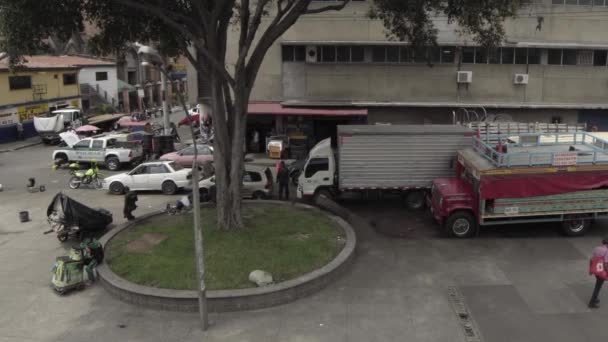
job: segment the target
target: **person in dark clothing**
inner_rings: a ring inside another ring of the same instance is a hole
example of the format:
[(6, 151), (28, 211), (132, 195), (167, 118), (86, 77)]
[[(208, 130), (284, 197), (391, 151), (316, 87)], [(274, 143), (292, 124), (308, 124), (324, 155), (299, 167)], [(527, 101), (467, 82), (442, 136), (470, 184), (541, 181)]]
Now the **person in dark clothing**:
[(285, 161), (281, 161), (279, 165), (279, 169), (277, 175), (277, 182), (279, 185), (279, 200), (281, 200), (283, 196), (284, 193), (285, 195), (285, 199), (289, 201), (289, 171), (284, 162)]
[(137, 193), (133, 191), (131, 191), (127, 186), (125, 189), (125, 193), (123, 213), (125, 218), (130, 221), (136, 218), (132, 215), (132, 213), (137, 207), (136, 203), (138, 200)]

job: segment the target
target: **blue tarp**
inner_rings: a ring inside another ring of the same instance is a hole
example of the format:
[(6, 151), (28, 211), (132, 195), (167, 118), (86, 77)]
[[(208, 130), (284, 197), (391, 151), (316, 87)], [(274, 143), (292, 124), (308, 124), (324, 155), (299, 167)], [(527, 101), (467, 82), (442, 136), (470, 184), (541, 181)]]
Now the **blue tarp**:
[[(0, 126), (0, 143), (8, 143), (17, 141), (18, 136), (17, 135), (17, 124), (6, 125)], [(38, 135), (34, 127), (33, 121), (27, 121), (23, 123), (24, 135), (25, 139), (37, 136)]]

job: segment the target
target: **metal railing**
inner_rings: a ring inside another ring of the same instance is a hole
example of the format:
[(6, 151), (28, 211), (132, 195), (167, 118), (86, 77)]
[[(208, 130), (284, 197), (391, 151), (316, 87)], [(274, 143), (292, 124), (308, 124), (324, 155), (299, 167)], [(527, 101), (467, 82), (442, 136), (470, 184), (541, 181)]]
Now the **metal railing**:
[[(608, 141), (586, 132), (574, 132), (570, 133), (516, 134), (518, 135), (507, 134), (473, 137), (473, 148), (481, 155), (495, 166), (500, 168), (504, 167), (529, 166), (558, 166), (583, 165), (608, 164)], [(536, 151), (528, 151), (508, 152), (513, 148), (531, 148)], [(556, 151), (554, 146), (569, 146), (567, 150)], [(489, 139), (500, 143), (494, 144), (485, 142)], [(576, 147), (583, 147), (586, 149), (580, 149)]]

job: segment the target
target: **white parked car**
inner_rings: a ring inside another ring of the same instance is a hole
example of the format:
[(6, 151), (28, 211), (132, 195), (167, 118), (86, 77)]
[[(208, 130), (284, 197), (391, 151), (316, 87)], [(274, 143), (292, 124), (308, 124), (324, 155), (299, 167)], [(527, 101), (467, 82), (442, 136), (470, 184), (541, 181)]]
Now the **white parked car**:
[(129, 172), (107, 177), (103, 181), (103, 188), (114, 194), (120, 194), (124, 193), (126, 187), (133, 191), (154, 190), (159, 190), (166, 194), (170, 195), (175, 193), (180, 189), (191, 187), (191, 170), (184, 168), (172, 161), (161, 161), (157, 162), (150, 162), (141, 164)]
[[(273, 189), (273, 177), (269, 168), (266, 168), (247, 166), (243, 175), (242, 198), (264, 199), (268, 199), (272, 197)], [(199, 192), (204, 196), (209, 193), (210, 188), (215, 185), (215, 176), (199, 181)]]

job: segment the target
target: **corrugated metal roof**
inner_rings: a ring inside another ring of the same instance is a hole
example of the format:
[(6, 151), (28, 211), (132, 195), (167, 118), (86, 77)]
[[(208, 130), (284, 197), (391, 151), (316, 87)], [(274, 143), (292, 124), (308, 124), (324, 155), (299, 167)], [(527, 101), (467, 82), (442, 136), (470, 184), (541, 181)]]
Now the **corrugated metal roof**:
[(408, 134), (417, 135), (452, 134), (462, 135), (468, 133), (473, 134), (473, 130), (464, 126), (456, 125), (347, 125), (343, 126), (338, 126), (338, 134), (363, 135), (387, 135)]
[[(85, 67), (112, 66), (116, 66), (116, 62), (106, 60), (77, 56), (60, 56), (38, 55), (36, 56), (24, 56), (25, 61), (21, 66), (27, 69), (69, 69)], [(0, 61), (0, 70), (8, 70), (8, 57)]]

